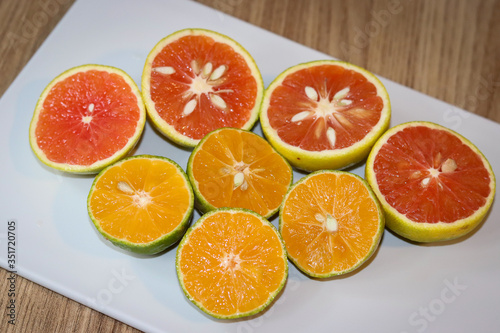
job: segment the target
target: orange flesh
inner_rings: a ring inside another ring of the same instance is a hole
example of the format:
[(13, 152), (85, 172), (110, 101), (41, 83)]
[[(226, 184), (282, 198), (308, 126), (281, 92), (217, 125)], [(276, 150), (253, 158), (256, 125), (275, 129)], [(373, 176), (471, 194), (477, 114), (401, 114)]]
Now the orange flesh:
[[(150, 242), (172, 231), (182, 222), (189, 207), (190, 197), (185, 180), (179, 173), (176, 167), (166, 161), (155, 159), (134, 158), (110, 168), (100, 177), (95, 186), (90, 202), (92, 213), (105, 232), (116, 238), (138, 244)], [(119, 189), (118, 182), (126, 182), (135, 193), (127, 193)]]
[[(282, 141), (305, 150), (314, 151), (319, 151), (344, 148), (349, 147), (363, 139), (379, 121), (384, 106), (383, 101), (377, 94), (376, 86), (371, 83), (360, 73), (335, 65), (322, 65), (302, 69), (288, 75), (281, 84), (272, 93), (267, 113), (271, 127), (274, 128)], [(334, 95), (345, 88), (349, 88), (349, 92), (342, 98), (352, 101), (351, 105), (335, 106), (335, 110), (332, 114), (324, 115), (315, 115), (314, 111), (317, 107), (319, 99), (326, 101), (330, 104), (334, 104)], [(305, 93), (305, 87), (311, 87), (318, 93), (319, 97), (318, 101), (311, 100)], [(300, 121), (291, 121), (294, 116), (305, 111), (313, 111), (310, 116)], [(331, 127), (337, 135), (333, 146), (328, 139), (326, 130)]]
[[(43, 102), (35, 132), (38, 146), (52, 162), (76, 165), (89, 165), (112, 156), (126, 145), (135, 133), (140, 116), (140, 111), (137, 98), (129, 85), (120, 75), (103, 71), (90, 70), (77, 73), (55, 84), (48, 94)], [(95, 105), (93, 111), (88, 110), (91, 104)], [(90, 122), (85, 122), (85, 117), (91, 117)]]
[(282, 245), (275, 230), (254, 215), (244, 212), (231, 213), (227, 212), (221, 212), (206, 218), (203, 223), (194, 229), (182, 247), (180, 255), (179, 267), (183, 283), (188, 294), (210, 312), (223, 316), (249, 312), (258, 308), (266, 303), (271, 295), (276, 292), (282, 283), (286, 274), (286, 265)]
[[(167, 75), (151, 71), (150, 88), (151, 98), (160, 117), (175, 128), (177, 132), (193, 139), (200, 139), (213, 130), (223, 127), (231, 127), (242, 128), (250, 118), (251, 111), (254, 107), (257, 94), (257, 82), (243, 57), (228, 45), (217, 41), (207, 36), (187, 36), (178, 39), (167, 45), (157, 54), (152, 63), (152, 68), (168, 66), (175, 69), (175, 73)], [(204, 93), (198, 96), (194, 95), (189, 91), (190, 85), (196, 76), (201, 76), (200, 72), (195, 72), (191, 65), (193, 60), (197, 62), (200, 69), (210, 62), (214, 70), (223, 65), (227, 66), (227, 70), (220, 79), (212, 82), (213, 92), (222, 98), (228, 106), (225, 110), (213, 104), (209, 98), (210, 93)], [(184, 106), (193, 98), (198, 102), (193, 112), (188, 115), (183, 115)]]
[[(241, 131), (229, 129), (224, 129), (207, 138), (194, 157), (192, 166), (194, 178), (198, 184), (199, 191), (209, 203), (218, 208), (223, 207), (236, 207), (250, 209), (264, 216), (278, 207), (287, 191), (291, 180), (292, 174), (289, 167), (281, 156), (275, 152), (265, 140), (257, 135)], [(245, 190), (241, 185), (235, 188), (234, 183), (235, 174), (239, 172), (246, 173), (245, 180), (248, 186)]]
[[(326, 173), (316, 175), (299, 184), (291, 191), (284, 204), (281, 219), (281, 232), (289, 255), (305, 270), (319, 275), (348, 270), (357, 264), (368, 255), (373, 247), (380, 223), (378, 209), (366, 188), (360, 180), (352, 176), (330, 174)], [(318, 214), (324, 217), (328, 214), (337, 221), (337, 231), (329, 231), (325, 223), (317, 220)]]
[[(411, 221), (432, 223), (443, 222), (450, 223), (468, 217), (485, 204), (487, 198), (490, 194), (490, 184), (492, 180), (479, 155), (466, 145), (456, 136), (446, 131), (429, 128), (425, 126), (416, 126), (406, 128), (394, 134), (380, 149), (374, 161), (374, 171), (379, 189), (388, 203), (400, 213), (406, 215)], [(442, 168), (444, 163), (448, 158), (454, 160), (457, 166), (456, 170), (449, 172), (443, 172)], [(435, 178), (431, 174), (431, 168), (440, 171)], [(426, 177), (430, 180), (424, 186)]]

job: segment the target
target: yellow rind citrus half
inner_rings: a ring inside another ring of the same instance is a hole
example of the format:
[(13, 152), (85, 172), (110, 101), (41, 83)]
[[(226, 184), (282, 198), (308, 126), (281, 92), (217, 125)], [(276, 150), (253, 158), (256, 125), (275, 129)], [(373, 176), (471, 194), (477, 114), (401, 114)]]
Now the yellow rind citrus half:
[(257, 121), (264, 88), (260, 72), (253, 58), (241, 45), (226, 35), (204, 29), (183, 29), (163, 38), (149, 53), (143, 70), (142, 83), (142, 92), (149, 116), (160, 132), (177, 144), (188, 147), (193, 147), (208, 133), (218, 128), (229, 127), (251, 129)]
[(308, 171), (327, 169), (342, 169), (362, 161), (367, 156), (376, 140), (389, 126), (391, 111), (388, 93), (380, 80), (371, 73), (364, 69), (349, 63), (331, 60), (321, 60), (296, 65), (284, 71), (271, 83), (265, 91), (261, 109), (260, 120), (264, 134), (269, 141), (294, 167)]
[(72, 68), (62, 73), (49, 83), (42, 93), (38, 101), (30, 124), (29, 139), (32, 150), (40, 161), (55, 169), (73, 173), (95, 173), (124, 157), (132, 150), (140, 138), (146, 121), (146, 111), (140, 91), (134, 81), (122, 70), (108, 66), (90, 64)]
[(414, 121), (398, 125), (390, 129), (377, 141), (367, 160), (365, 171), (366, 178), (380, 201), (386, 215), (387, 227), (402, 237), (418, 242), (432, 242), (456, 239), (469, 233), (477, 227), (487, 214), (493, 202), (496, 184), (492, 168), (485, 156), (471, 142), (461, 135), (441, 125), (422, 121)]

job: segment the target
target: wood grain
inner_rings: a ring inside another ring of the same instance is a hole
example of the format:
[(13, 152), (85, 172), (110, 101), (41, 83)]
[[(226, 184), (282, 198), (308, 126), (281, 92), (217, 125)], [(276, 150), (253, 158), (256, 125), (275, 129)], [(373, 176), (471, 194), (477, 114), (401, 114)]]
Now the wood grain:
[[(401, 0), (359, 0), (355, 1), (325, 0), (199, 0), (199, 2), (337, 58), (354, 63), (382, 76), (444, 101), (500, 123), (500, 5), (500, 0), (469, 1), (465, 0), (437, 0), (433, 1)], [(0, 332), (138, 332), (137, 330), (20, 277), (16, 281), (17, 299), (17, 326), (8, 325), (6, 316), (0, 317)], [(0, 5), (0, 74), (0, 96), (8, 87), (72, 4), (73, 0), (1, 0)], [(8, 288), (7, 272), (0, 268), (0, 308), (6, 309)]]

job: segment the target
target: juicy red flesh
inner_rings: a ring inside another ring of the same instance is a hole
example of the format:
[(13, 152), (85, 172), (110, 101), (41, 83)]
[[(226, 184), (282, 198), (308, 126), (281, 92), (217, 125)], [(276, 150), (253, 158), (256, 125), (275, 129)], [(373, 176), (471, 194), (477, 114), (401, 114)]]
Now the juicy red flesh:
[[(480, 156), (455, 135), (443, 130), (434, 129), (424, 126), (406, 128), (394, 134), (380, 149), (374, 161), (374, 170), (380, 191), (390, 205), (413, 221), (433, 223), (442, 222), (450, 223), (468, 217), (485, 204), (486, 199), (490, 193), (491, 178)], [(443, 172), (443, 163), (450, 158), (456, 163), (456, 169), (451, 172)], [(440, 172), (434, 177), (431, 173), (432, 168)]]

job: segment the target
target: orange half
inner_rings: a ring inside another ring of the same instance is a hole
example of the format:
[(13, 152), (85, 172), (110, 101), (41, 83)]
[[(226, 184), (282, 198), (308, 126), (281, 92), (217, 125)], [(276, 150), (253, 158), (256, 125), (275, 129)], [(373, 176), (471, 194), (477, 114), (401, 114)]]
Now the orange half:
[(88, 209), (89, 215), (98, 231), (107, 239), (118, 246), (137, 253), (152, 254), (162, 251), (181, 238), (188, 226), (193, 208), (194, 198), (191, 187), (186, 175), (176, 163), (166, 158), (146, 155), (139, 155), (122, 160), (103, 170), (95, 179), (88, 197)]
[(200, 208), (204, 212), (223, 207), (236, 207), (250, 209), (267, 218), (277, 212), (287, 191), (293, 180), (292, 169), (285, 159), (279, 154), (261, 137), (249, 131), (231, 128), (223, 128), (212, 132), (203, 139), (193, 151), (188, 162), (188, 174), (194, 189)]
[(374, 252), (378, 246), (384, 227), (384, 218), (376, 198), (364, 180), (354, 174), (338, 171), (318, 171), (305, 177), (292, 186), (285, 198), (280, 213), (280, 231), (285, 242), (289, 258), (301, 270), (310, 276), (323, 278), (350, 272), (362, 265)]
[(259, 312), (268, 306), (284, 286), (288, 272), (286, 250), (278, 232), (273, 225), (256, 213), (240, 209), (219, 209), (203, 215), (186, 233), (177, 250), (176, 264), (179, 281), (188, 299), (206, 313), (217, 318), (226, 319), (248, 316)]

